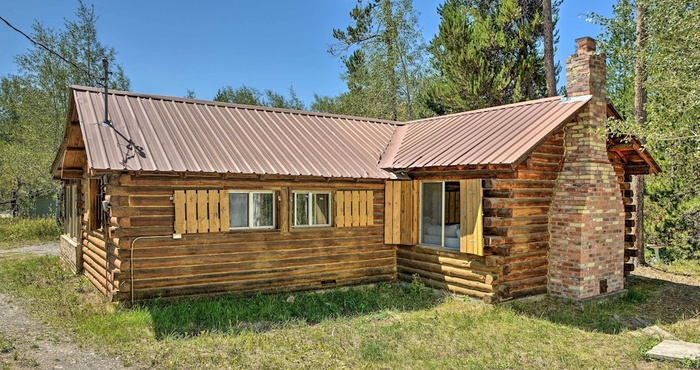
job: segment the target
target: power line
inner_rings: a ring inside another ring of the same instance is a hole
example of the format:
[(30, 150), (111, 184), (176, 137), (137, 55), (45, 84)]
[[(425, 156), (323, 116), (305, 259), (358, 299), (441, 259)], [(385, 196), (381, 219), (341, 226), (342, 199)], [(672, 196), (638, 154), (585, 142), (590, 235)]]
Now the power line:
[(86, 74), (90, 78), (97, 84), (102, 87), (105, 85), (99, 82), (99, 78), (94, 77), (91, 73), (82, 67), (64, 57), (58, 53), (54, 51), (42, 43), (35, 40), (31, 37), (19, 29), (10, 24), (7, 20), (0, 16), (0, 20), (1, 20), (11, 28), (22, 35), (26, 38), (33, 44), (44, 49), (50, 53), (56, 56), (65, 62), (69, 64)]

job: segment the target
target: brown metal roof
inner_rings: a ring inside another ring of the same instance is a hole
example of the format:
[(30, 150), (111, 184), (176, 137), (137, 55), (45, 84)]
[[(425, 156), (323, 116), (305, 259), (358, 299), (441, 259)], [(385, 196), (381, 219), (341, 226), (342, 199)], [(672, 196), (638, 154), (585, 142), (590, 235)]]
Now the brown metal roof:
[(553, 132), (561, 127), (567, 122), (590, 100), (590, 95), (576, 98), (553, 97), (449, 115), (409, 122), (395, 132), (380, 164), (381, 168), (392, 170), (431, 167), (500, 164), (516, 165), (526, 157)]
[(104, 97), (102, 90), (72, 85), (73, 96), (77, 109), (87, 154), (88, 168), (95, 171), (108, 170), (295, 175), (352, 178), (391, 178), (391, 174), (380, 169), (377, 163), (398, 123), (380, 120), (262, 107), (240, 105), (172, 97), (157, 96), (110, 90), (108, 96), (109, 114), (113, 127), (103, 125)]

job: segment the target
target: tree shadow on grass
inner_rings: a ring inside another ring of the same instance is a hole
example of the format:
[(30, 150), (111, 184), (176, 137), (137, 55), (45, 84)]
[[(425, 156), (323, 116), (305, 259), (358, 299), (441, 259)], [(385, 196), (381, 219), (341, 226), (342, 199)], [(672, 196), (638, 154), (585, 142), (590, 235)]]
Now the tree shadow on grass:
[(634, 330), (657, 324), (669, 325), (698, 316), (700, 312), (700, 287), (667, 280), (632, 275), (628, 277), (625, 286), (628, 292), (625, 296), (597, 303), (591, 303), (581, 306), (571, 303), (564, 303), (549, 297), (536, 301), (517, 301), (508, 304), (517, 312), (532, 318), (544, 319), (557, 324), (572, 326), (588, 331), (612, 334), (618, 334), (626, 330)]
[(320, 293), (309, 292), (305, 293), (245, 296), (230, 294), (225, 295), (161, 300), (156, 299), (140, 303), (137, 308), (146, 310), (152, 318), (156, 339), (162, 339), (168, 337), (191, 337), (206, 333), (236, 334), (247, 331), (262, 332), (297, 324), (316, 324), (325, 320), (377, 314), (389, 311), (410, 311), (427, 309), (437, 306), (441, 301), (431, 291), (415, 284), (407, 287), (396, 284), (380, 283), (371, 287), (357, 287), (327, 291)]

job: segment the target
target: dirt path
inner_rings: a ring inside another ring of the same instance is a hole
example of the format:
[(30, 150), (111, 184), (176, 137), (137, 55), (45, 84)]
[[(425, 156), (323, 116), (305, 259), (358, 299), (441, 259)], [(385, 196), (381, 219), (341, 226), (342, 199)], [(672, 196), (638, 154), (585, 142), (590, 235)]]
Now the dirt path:
[[(0, 293), (0, 368), (5, 369), (74, 369), (79, 370), (86, 369), (124, 369), (119, 360), (107, 357), (79, 347), (71, 340), (70, 336), (47, 327), (26, 315), (18, 300), (4, 294)], [(7, 250), (0, 250), (0, 255), (9, 254), (59, 255), (59, 247), (57, 243), (50, 243)]]

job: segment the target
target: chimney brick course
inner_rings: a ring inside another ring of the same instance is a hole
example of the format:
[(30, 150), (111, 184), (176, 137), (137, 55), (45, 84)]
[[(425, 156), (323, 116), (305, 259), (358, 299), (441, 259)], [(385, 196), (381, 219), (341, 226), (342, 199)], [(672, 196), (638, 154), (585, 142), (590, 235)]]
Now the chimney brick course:
[(614, 169), (607, 156), (607, 143), (600, 135), (605, 126), (607, 112), (606, 93), (606, 71), (605, 56), (595, 53), (595, 40), (586, 37), (577, 40), (577, 53), (568, 58), (566, 63), (567, 91), (570, 97), (592, 95), (590, 102), (573, 121), (565, 126), (565, 154), (563, 166), (557, 180), (550, 216), (550, 240), (548, 290), (551, 295), (578, 301), (623, 289), (624, 239), (624, 208), (619, 185)]

